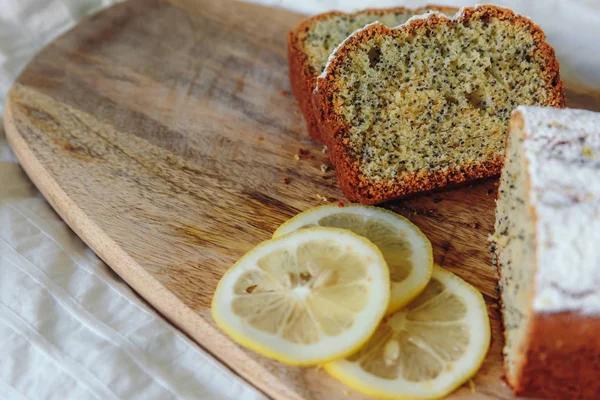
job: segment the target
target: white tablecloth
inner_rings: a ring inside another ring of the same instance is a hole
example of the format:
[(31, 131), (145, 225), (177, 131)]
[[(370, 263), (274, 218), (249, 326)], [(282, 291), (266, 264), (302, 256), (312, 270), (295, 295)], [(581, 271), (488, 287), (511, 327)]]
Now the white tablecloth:
[[(134, 294), (131, 289), (88, 249), (57, 216), (22, 172), (0, 129), (0, 399), (264, 399), (262, 395), (230, 372), (166, 322)], [(0, 0), (0, 103), (3, 107), (7, 91), (20, 70), (38, 49), (71, 26), (81, 17), (116, 2), (116, 0)], [(600, 63), (599, 27), (600, 23), (600, 7), (595, 0), (574, 0), (567, 2), (506, 0), (499, 3), (516, 7), (519, 11), (534, 18), (546, 31), (568, 73), (575, 79), (593, 82), (600, 88), (600, 74), (595, 69)], [(263, 3), (311, 13), (335, 8), (347, 10), (368, 6), (421, 5), (423, 1), (368, 0), (340, 1), (257, 0)], [(440, 0), (426, 3), (466, 5), (471, 2)]]

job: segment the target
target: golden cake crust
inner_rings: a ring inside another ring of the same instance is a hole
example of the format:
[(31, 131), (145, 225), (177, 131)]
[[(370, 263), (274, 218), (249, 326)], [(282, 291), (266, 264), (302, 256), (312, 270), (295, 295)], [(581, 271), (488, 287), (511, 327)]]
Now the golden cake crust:
[(430, 10), (434, 10), (446, 13), (453, 13), (459, 10), (457, 8), (431, 5), (415, 9), (410, 9), (402, 7), (389, 8), (385, 9), (368, 9), (352, 13), (345, 13), (337, 11), (328, 12), (314, 16), (303, 21), (293, 30), (288, 32), (288, 60), (290, 79), (292, 90), (307, 123), (307, 127), (310, 137), (322, 143), (320, 132), (318, 118), (318, 114), (313, 108), (312, 96), (317, 82), (317, 78), (323, 71), (315, 71), (310, 65), (308, 61), (308, 56), (304, 51), (302, 44), (302, 40), (315, 22), (325, 20), (335, 16), (353, 16), (362, 14), (371, 15), (398, 14), (403, 13), (420, 14)]
[[(482, 162), (468, 164), (452, 169), (430, 173), (415, 173), (407, 177), (401, 182), (380, 183), (367, 180), (360, 173), (358, 158), (351, 147), (347, 146), (342, 139), (342, 133), (347, 131), (350, 127), (340, 116), (332, 102), (333, 94), (339, 90), (334, 74), (327, 74), (324, 78), (319, 80), (319, 90), (313, 94), (313, 107), (320, 123), (320, 140), (329, 147), (330, 158), (335, 168), (339, 184), (344, 194), (349, 200), (367, 204), (374, 204), (402, 197), (414, 193), (432, 190), (443, 186), (457, 184), (500, 174), (504, 159), (500, 157), (491, 158)], [(563, 84), (559, 74), (559, 65), (553, 49), (545, 40), (545, 35), (538, 25), (508, 9), (491, 6), (479, 6), (470, 8), (464, 8), (461, 15), (455, 21), (460, 23), (473, 19), (488, 19), (492, 18), (511, 21), (516, 27), (523, 27), (531, 32), (536, 48), (536, 54), (542, 62), (545, 86), (549, 94), (545, 106), (564, 108), (566, 103)], [(448, 21), (444, 16), (432, 15), (428, 18), (415, 19), (398, 28), (389, 28), (380, 24), (369, 26), (351, 36), (338, 50), (328, 66), (327, 71), (333, 71), (342, 63), (346, 54), (365, 41), (379, 35), (393, 36), (400, 34), (417, 35), (420, 27), (433, 27)]]
[(547, 314), (536, 313), (533, 317), (528, 338), (527, 350), (519, 377), (513, 382), (508, 382), (517, 396), (562, 399), (597, 399), (600, 395), (600, 381), (598, 377), (600, 366), (600, 318), (592, 316), (585, 316), (572, 312), (563, 312)]

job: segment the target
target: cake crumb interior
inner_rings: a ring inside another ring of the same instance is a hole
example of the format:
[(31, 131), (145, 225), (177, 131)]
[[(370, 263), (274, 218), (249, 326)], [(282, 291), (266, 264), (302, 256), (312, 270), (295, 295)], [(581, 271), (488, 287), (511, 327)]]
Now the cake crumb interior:
[(334, 95), (334, 104), (350, 127), (344, 139), (359, 161), (359, 168), (366, 179), (377, 182), (402, 181), (404, 174), (422, 173), (426, 174), (479, 162), (496, 161), (503, 158), (505, 134), (511, 112), (518, 105), (532, 105), (543, 104), (547, 98), (540, 64), (536, 57), (534, 40), (530, 32), (507, 21), (492, 19), (488, 21), (473, 20), (466, 24), (451, 21), (431, 27), (419, 27), (416, 35), (408, 37), (406, 33), (396, 30), (393, 35), (378, 35), (352, 49), (335, 73), (340, 88)]
[(499, 286), (501, 291), (503, 320), (505, 328), (506, 340), (503, 352), (505, 364), (508, 372), (507, 377), (510, 382), (516, 382), (519, 373), (518, 368), (524, 355), (529, 324), (528, 317), (533, 296), (535, 273), (534, 227), (528, 221), (533, 220), (528, 211), (525, 172), (525, 161), (522, 154), (522, 145), (524, 133), (514, 122), (509, 142), (506, 161), (499, 187), (499, 198), (497, 202), (495, 230), (494, 236), (498, 265), (500, 272)]

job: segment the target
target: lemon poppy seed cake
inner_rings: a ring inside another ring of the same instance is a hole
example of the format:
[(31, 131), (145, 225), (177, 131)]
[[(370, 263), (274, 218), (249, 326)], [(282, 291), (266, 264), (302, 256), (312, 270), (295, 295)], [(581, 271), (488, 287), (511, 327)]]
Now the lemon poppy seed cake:
[(507, 147), (506, 163), (502, 172), (497, 208), (493, 250), (499, 275), (505, 335), (504, 359), (507, 379), (517, 395), (547, 398), (578, 399), (582, 398), (597, 399), (600, 393), (600, 259), (600, 114), (587, 111), (536, 107), (519, 107), (513, 115)]
[(316, 84), (317, 77), (323, 72), (330, 55), (337, 46), (353, 32), (372, 22), (378, 21), (389, 26), (396, 26), (405, 22), (414, 15), (422, 14), (428, 10), (437, 10), (450, 15), (455, 13), (458, 9), (449, 7), (428, 6), (417, 9), (409, 9), (401, 7), (386, 9), (371, 9), (360, 11), (355, 13), (329, 12), (312, 17), (304, 21), (288, 34), (288, 59), (292, 89), (305, 118), (310, 136), (320, 141), (319, 127), (312, 106), (311, 96)]
[(406, 24), (393, 28), (374, 23), (354, 33), (342, 43), (332, 55), (322, 75), (318, 78), (314, 98), (323, 141), (328, 147), (331, 160), (335, 167), (341, 189), (348, 199), (367, 204), (373, 204), (414, 193), (499, 174), (503, 160), (505, 136), (511, 111), (519, 104), (564, 107), (565, 97), (557, 60), (541, 29), (531, 21), (507, 9), (491, 6), (478, 6), (463, 9), (451, 19), (436, 11), (412, 18)]

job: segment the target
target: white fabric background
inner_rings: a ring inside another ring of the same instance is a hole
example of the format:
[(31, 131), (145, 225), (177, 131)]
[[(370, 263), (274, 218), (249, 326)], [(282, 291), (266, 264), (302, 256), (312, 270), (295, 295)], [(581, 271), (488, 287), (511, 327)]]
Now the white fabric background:
[[(72, 233), (53, 211), (25, 176), (8, 146), (0, 127), (0, 399), (265, 399), (262, 395), (240, 380), (167, 323), (142, 301)], [(5, 96), (18, 73), (37, 50), (85, 16), (119, 0), (0, 0), (0, 106), (4, 104)], [(519, 11), (534, 18), (546, 31), (559, 56), (565, 75), (600, 87), (600, 73), (595, 70), (600, 61), (600, 5), (596, 0), (548, 1), (499, 0), (499, 4), (513, 6)], [(367, 0), (340, 1), (254, 0), (263, 3), (311, 13), (334, 9), (352, 10), (359, 7), (400, 5), (419, 6), (425, 1)], [(471, 2), (437, 0), (426, 3), (466, 5)]]

